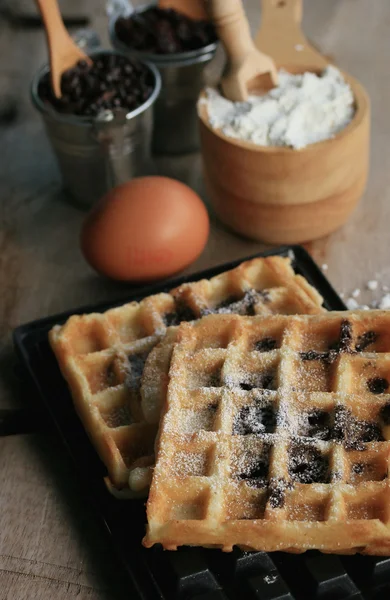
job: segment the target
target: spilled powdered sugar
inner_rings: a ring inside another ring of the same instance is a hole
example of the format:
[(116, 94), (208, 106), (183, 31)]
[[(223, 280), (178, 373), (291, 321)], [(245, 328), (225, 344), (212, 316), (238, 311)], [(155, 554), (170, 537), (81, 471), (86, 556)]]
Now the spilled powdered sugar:
[(343, 292), (339, 294), (341, 298), (345, 298), (345, 303), (349, 311), (352, 310), (364, 309), (362, 310), (377, 309), (386, 310), (390, 309), (390, 296), (389, 287), (376, 279), (371, 279), (366, 282), (364, 289), (358, 288), (354, 289), (348, 294)]

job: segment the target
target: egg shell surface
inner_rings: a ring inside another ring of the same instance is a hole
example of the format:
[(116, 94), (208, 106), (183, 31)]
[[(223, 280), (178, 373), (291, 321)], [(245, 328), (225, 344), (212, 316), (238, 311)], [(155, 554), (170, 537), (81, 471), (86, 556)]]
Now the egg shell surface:
[(209, 220), (206, 208), (199, 196), (190, 188), (179, 181), (165, 177), (150, 176), (134, 179), (111, 190), (103, 198), (89, 214), (84, 223), (81, 234), (81, 249), (87, 261), (96, 271), (113, 279), (125, 281), (150, 281), (168, 277), (182, 270), (196, 260), (206, 245), (209, 233)]

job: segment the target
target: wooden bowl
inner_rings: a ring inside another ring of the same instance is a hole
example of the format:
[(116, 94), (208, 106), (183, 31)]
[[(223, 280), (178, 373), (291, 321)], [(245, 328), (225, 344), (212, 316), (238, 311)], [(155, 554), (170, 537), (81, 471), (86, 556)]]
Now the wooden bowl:
[[(210, 199), (219, 218), (232, 229), (251, 238), (270, 243), (299, 243), (315, 239), (330, 233), (344, 224), (363, 194), (367, 181), (369, 165), (370, 111), (369, 99), (362, 85), (355, 79), (344, 73), (345, 78), (351, 86), (355, 97), (356, 111), (353, 121), (334, 138), (308, 146), (300, 150), (276, 147), (265, 147), (227, 137), (221, 131), (215, 130), (209, 124), (206, 104), (199, 103), (200, 130), (205, 179)], [(262, 50), (273, 57), (278, 67), (293, 73), (309, 71), (320, 73), (329, 64), (328, 60), (311, 47), (300, 30), (302, 11), (302, 0), (263, 0), (262, 28), (256, 41)], [(279, 36), (270, 35), (270, 31), (278, 31)]]

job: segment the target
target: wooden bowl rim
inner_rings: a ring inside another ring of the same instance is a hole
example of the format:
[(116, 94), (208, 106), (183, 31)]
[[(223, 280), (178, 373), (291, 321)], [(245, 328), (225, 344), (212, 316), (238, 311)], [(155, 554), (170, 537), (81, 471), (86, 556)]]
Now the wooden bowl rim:
[[(351, 87), (355, 98), (356, 110), (355, 114), (351, 122), (342, 130), (333, 137), (323, 141), (310, 144), (304, 148), (296, 149), (290, 147), (270, 146), (265, 146), (257, 145), (252, 142), (238, 139), (227, 136), (219, 129), (213, 129), (206, 114), (207, 108), (205, 104), (199, 104), (199, 101), (205, 98), (205, 89), (201, 90), (198, 100), (198, 117), (208, 130), (212, 134), (219, 138), (223, 141), (249, 151), (271, 154), (283, 154), (298, 153), (302, 154), (323, 149), (340, 140), (347, 136), (362, 124), (370, 109), (370, 100), (367, 92), (362, 84), (356, 79), (341, 69), (337, 67)], [(302, 69), (303, 72), (309, 71), (314, 72), (322, 72), (324, 69)], [(282, 67), (289, 72), (287, 67)], [(291, 71), (295, 70), (292, 66)]]

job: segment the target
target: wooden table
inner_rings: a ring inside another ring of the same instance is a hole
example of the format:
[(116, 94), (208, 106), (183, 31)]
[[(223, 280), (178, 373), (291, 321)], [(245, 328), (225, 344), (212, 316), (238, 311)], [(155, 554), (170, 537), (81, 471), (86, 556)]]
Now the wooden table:
[[(2, 105), (9, 96), (17, 102), (18, 113), (15, 122), (0, 124), (3, 150), (0, 171), (0, 409), (15, 408), (31, 401), (32, 390), (18, 376), (11, 344), (11, 330), (21, 323), (83, 304), (125, 296), (131, 287), (103, 281), (90, 270), (81, 257), (78, 242), (79, 230), (84, 214), (64, 201), (55, 164), (39, 118), (30, 105), (27, 85), (35, 70), (46, 58), (44, 35), (41, 29), (26, 30), (3, 19), (0, 30), (0, 98)], [(80, 498), (74, 476), (66, 457), (48, 428), (42, 426), (42, 432), (0, 438), (0, 598), (60, 600), (74, 597), (115, 600), (126, 597), (122, 574), (87, 505)], [(390, 286), (390, 267), (387, 250), (390, 215), (390, 159), (386, 142), (390, 135), (389, 37), (390, 3), (386, 0), (376, 0), (368, 6), (367, 0), (306, 0), (304, 28), (309, 37), (326, 53), (332, 55), (338, 64), (362, 81), (371, 95), (373, 112), (372, 163), (368, 189), (358, 209), (345, 227), (328, 238), (306, 245), (316, 260), (328, 266), (327, 275), (338, 290), (347, 292), (364, 286), (373, 277)], [(189, 272), (262, 250), (262, 245), (238, 238), (214, 221), (206, 250)], [(203, 195), (200, 155), (158, 159), (159, 171), (186, 181)], [(93, 27), (107, 40), (104, 0), (63, 1), (62, 8), (67, 14), (91, 14)], [(259, 19), (259, 0), (247, 0), (245, 4), (255, 30)], [(32, 11), (29, 0), (7, 1), (14, 10)], [(373, 296), (364, 291), (365, 301)]]

